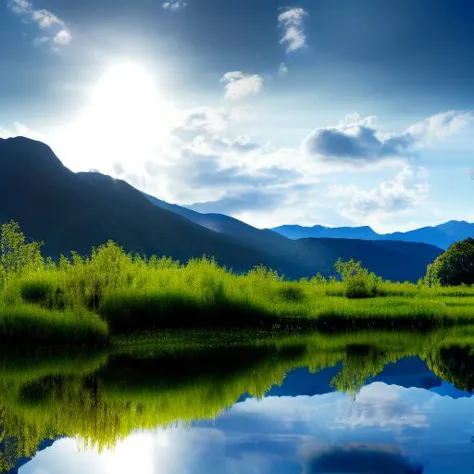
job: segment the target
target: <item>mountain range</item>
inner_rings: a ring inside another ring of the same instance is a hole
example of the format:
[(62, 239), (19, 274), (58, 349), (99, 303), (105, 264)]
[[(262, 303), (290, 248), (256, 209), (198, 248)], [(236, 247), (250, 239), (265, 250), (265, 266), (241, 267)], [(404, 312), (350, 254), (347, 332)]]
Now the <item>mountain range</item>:
[(463, 240), (469, 237), (474, 237), (474, 224), (463, 221), (455, 221), (453, 220), (440, 225), (425, 227), (405, 232), (397, 232), (385, 234), (380, 234), (376, 232), (370, 227), (366, 226), (358, 227), (340, 227), (334, 228), (318, 225), (311, 227), (304, 227), (296, 225), (285, 225), (271, 229), (277, 233), (290, 239), (313, 238), (343, 238), (367, 240), (386, 240), (425, 243), (446, 249), (456, 241)]
[(129, 251), (147, 255), (166, 255), (182, 261), (205, 255), (215, 257), (218, 263), (238, 271), (244, 271), (261, 264), (274, 269), (290, 278), (312, 276), (319, 272), (325, 275), (332, 274), (336, 258), (361, 260), (370, 270), (388, 279), (414, 281), (424, 275), (427, 264), (433, 261), (442, 251), (439, 247), (422, 243), (394, 241), (326, 238), (306, 238), (294, 240), (271, 230), (260, 230), (228, 216), (212, 214), (203, 214), (147, 196), (127, 183), (96, 172), (74, 173), (65, 167), (47, 144), (20, 137), (8, 139), (0, 139), (0, 222), (14, 220), (20, 223), (28, 238), (45, 241), (45, 253), (56, 257), (74, 250), (82, 254), (88, 254), (91, 248), (112, 239)]

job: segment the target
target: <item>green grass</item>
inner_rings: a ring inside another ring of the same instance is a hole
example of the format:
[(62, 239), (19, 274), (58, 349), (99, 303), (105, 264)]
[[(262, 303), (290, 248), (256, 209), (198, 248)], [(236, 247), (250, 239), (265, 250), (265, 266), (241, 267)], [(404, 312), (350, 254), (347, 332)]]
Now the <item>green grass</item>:
[(32, 305), (22, 304), (14, 307), (0, 306), (0, 345), (36, 345), (40, 346), (96, 344), (102, 344), (107, 340), (108, 332), (107, 324), (98, 316), (84, 311), (56, 311), (51, 311)]
[(112, 335), (160, 331), (172, 328), (248, 328), (275, 331), (287, 330), (298, 331), (305, 330), (340, 331), (370, 329), (410, 329), (419, 330), (474, 322), (474, 287), (429, 287), (425, 284), (395, 283), (384, 281), (364, 269), (357, 262), (337, 263), (344, 281), (316, 277), (295, 282), (289, 281), (270, 270), (258, 267), (246, 274), (237, 274), (205, 258), (193, 260), (184, 265), (166, 258), (146, 259), (125, 254), (121, 248), (110, 242), (92, 251), (91, 257), (82, 258), (74, 254), (68, 259), (63, 257), (58, 264), (50, 261), (25, 266), (22, 270), (7, 274), (0, 288), (0, 321), (4, 322), (0, 331), (0, 339), (3, 343), (43, 345), (58, 344), (101, 344)]

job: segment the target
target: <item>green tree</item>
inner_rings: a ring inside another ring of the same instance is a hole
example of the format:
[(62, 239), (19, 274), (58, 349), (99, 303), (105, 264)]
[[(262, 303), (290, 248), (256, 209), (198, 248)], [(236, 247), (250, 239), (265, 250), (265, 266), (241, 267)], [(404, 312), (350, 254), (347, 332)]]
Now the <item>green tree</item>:
[(335, 269), (346, 286), (345, 293), (348, 298), (360, 298), (375, 297), (377, 294), (379, 279), (375, 274), (364, 268), (361, 262), (351, 259), (348, 261), (344, 261), (339, 258), (335, 265)]
[(474, 284), (474, 238), (468, 238), (450, 246), (449, 249), (436, 259), (434, 263), (428, 266), (427, 273), (425, 279), (430, 287), (438, 284), (445, 286), (458, 286), (463, 284), (470, 285)]
[(11, 275), (17, 275), (29, 270), (37, 269), (44, 265), (44, 261), (41, 251), (43, 243), (39, 242), (35, 242), (27, 243), (25, 236), (17, 222), (11, 221), (1, 226), (0, 251), (0, 265), (2, 269), (0, 273), (5, 280)]

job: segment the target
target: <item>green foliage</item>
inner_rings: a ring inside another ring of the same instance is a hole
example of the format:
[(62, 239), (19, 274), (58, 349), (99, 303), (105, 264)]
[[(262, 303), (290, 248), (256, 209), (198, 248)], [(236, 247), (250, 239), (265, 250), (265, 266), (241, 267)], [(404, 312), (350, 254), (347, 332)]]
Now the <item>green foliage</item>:
[(31, 305), (22, 304), (14, 307), (0, 306), (0, 345), (26, 345), (49, 346), (75, 344), (103, 344), (106, 340), (108, 331), (106, 323), (96, 315), (84, 312), (60, 311), (50, 311)]
[(458, 242), (449, 247), (449, 249), (436, 259), (432, 265), (428, 266), (426, 277), (427, 284), (434, 287), (438, 284), (445, 286), (474, 285), (474, 238), (468, 238), (468, 239)]
[(26, 238), (18, 223), (12, 221), (1, 226), (0, 251), (0, 265), (3, 269), (0, 275), (0, 280), (4, 280), (8, 276), (21, 274), (28, 270), (34, 270), (40, 268), (44, 265), (44, 260), (41, 253), (42, 243), (36, 242), (26, 243)]
[(345, 295), (349, 298), (368, 298), (377, 296), (377, 294), (379, 279), (375, 274), (370, 272), (365, 268), (363, 267), (361, 262), (357, 262), (352, 259), (345, 261), (338, 259), (335, 265), (335, 268), (346, 287), (345, 290)]
[[(465, 324), (473, 320), (474, 288), (466, 286), (448, 287), (427, 284), (395, 283), (383, 281), (354, 260), (336, 262), (336, 270), (341, 278), (318, 276), (297, 282), (287, 281), (275, 271), (259, 266), (245, 274), (235, 274), (208, 258), (193, 259), (184, 264), (169, 259), (126, 254), (121, 247), (110, 241), (92, 250), (87, 258), (74, 253), (60, 258), (58, 262), (41, 259), (40, 244), (27, 244), (17, 224), (11, 223), (4, 226), (2, 254), (4, 264), (0, 265), (0, 319), (5, 314), (21, 314), (26, 309), (28, 317), (16, 326), (25, 330), (36, 320), (39, 335), (31, 340), (32, 345), (53, 341), (56, 330), (58, 343), (69, 344), (80, 341), (71, 331), (64, 331), (58, 321), (62, 315), (71, 329), (75, 324), (82, 335), (81, 323), (92, 319), (76, 315), (92, 315), (105, 326), (93, 330), (98, 334), (91, 336), (91, 344), (103, 340), (103, 327), (111, 335), (145, 331), (161, 331), (168, 328), (241, 328), (264, 329), (268, 331), (318, 329), (332, 332), (370, 328), (411, 328), (419, 330), (453, 324)], [(17, 343), (6, 338), (5, 342)]]

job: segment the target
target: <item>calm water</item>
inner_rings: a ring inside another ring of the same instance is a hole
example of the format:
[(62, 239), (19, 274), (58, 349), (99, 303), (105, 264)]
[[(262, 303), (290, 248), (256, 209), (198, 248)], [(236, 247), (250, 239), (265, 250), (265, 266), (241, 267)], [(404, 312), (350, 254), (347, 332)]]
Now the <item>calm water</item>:
[(472, 396), (474, 368), (470, 342), (452, 340), (445, 334), (429, 336), (385, 336), (358, 336), (350, 339), (313, 338), (240, 346), (186, 349), (146, 347), (127, 350), (125, 354), (98, 353), (85, 356), (53, 355), (37, 357), (5, 356), (1, 364), (0, 427), (0, 453), (3, 472), (27, 474), (76, 474), (263, 473), (291, 474), (332, 473), (474, 473), (474, 400)]

